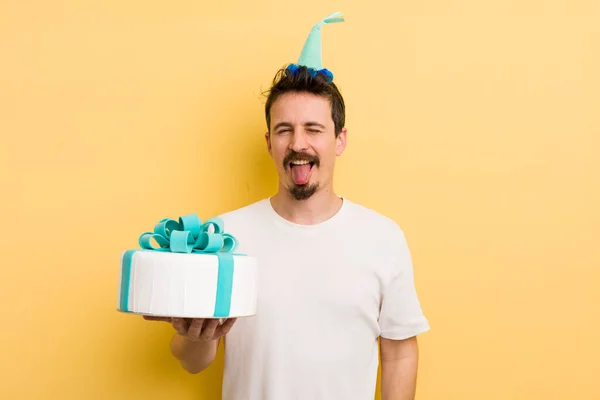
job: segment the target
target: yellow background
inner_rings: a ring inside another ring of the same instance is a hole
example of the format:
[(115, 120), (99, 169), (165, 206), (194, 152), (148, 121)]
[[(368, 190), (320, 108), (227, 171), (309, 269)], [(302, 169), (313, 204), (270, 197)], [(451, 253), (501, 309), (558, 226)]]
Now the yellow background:
[(596, 1), (486, 1), (348, 2), (315, 0), (296, 2), (241, 1), (227, 2), (171, 1), (0, 1), (0, 126), (2, 335), (0, 339), (1, 399), (218, 399), (223, 354), (207, 372), (193, 377), (182, 371), (167, 350), (172, 327), (115, 312), (119, 252), (137, 245), (137, 237), (161, 218), (197, 212), (203, 219), (270, 195), (277, 179), (263, 142), (264, 123), (262, 90), (266, 89), (277, 68), (296, 59), (312, 24), (332, 11), (342, 10), (347, 21), (324, 28), (324, 62), (335, 74), (347, 101), (348, 149), (338, 163), (336, 186), (340, 194), (395, 218), (405, 231), (414, 257), (418, 292), (433, 329), (422, 337), (418, 400), (559, 399), (600, 399), (600, 233), (600, 3)]

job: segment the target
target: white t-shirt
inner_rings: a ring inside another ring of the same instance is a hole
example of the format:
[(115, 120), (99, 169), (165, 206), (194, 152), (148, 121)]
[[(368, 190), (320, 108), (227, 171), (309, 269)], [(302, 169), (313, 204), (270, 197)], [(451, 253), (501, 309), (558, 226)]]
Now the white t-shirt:
[(402, 231), (394, 221), (371, 210), (345, 199), (339, 212), (327, 221), (314, 225), (300, 225), (287, 221), (276, 213), (267, 198), (242, 208), (222, 215), (225, 229), (239, 240), (238, 252), (257, 257), (259, 270), (257, 314), (251, 317), (239, 318), (225, 339), (225, 364), (223, 386), (223, 400), (373, 400), (375, 392), (378, 363), (378, 337), (405, 339), (429, 330), (429, 324), (422, 312), (413, 281), (413, 268), (409, 251)]

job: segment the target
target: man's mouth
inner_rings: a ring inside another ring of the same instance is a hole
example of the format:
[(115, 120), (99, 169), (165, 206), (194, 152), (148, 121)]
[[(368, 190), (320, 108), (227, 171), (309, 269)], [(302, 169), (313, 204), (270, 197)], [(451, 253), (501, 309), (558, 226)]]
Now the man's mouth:
[(289, 167), (291, 171), (292, 178), (297, 185), (303, 185), (308, 183), (312, 169), (315, 163), (313, 161), (303, 160), (294, 160), (289, 163)]

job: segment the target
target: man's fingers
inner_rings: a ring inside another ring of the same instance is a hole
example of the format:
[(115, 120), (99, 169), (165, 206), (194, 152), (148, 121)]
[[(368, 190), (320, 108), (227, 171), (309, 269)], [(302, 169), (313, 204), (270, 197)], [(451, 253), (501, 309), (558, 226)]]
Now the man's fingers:
[(212, 339), (214, 335), (219, 323), (219, 319), (210, 319), (206, 325), (205, 323), (205, 326), (201, 334), (201, 336), (204, 340), (208, 340)]
[(171, 322), (171, 318), (169, 317), (165, 317), (153, 316), (145, 315), (142, 317), (146, 320), (152, 321), (156, 321)]
[(230, 318), (225, 321), (221, 327), (221, 333), (222, 335), (226, 335), (230, 330), (236, 321), (238, 319), (234, 318)]
[(189, 327), (188, 331), (188, 335), (189, 337), (194, 339), (198, 339), (202, 330), (204, 319), (193, 319)]
[(218, 328), (213, 336), (213, 339), (216, 339), (220, 337), (220, 336), (224, 336), (229, 332), (236, 320), (236, 318), (229, 318), (221, 325)]
[(172, 325), (179, 335), (183, 336), (187, 336), (188, 331), (188, 327), (186, 322), (184, 319), (180, 318), (172, 318)]
[(144, 315), (143, 318), (150, 321), (158, 321), (169, 322), (179, 335), (187, 337), (193, 340), (201, 339), (206, 340), (213, 340), (225, 335), (229, 332), (236, 320), (236, 318), (227, 318), (221, 326), (219, 323), (219, 319), (187, 318), (165, 317)]

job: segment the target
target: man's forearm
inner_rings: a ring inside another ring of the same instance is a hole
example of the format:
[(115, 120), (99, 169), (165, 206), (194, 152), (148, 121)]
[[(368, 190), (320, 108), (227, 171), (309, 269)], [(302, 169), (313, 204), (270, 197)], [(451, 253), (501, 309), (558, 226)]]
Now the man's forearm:
[(201, 341), (192, 341), (176, 333), (171, 340), (171, 351), (174, 357), (178, 359), (185, 370), (193, 374), (198, 373), (207, 368), (214, 360), (216, 355), (219, 339), (215, 340)]
[(381, 396), (382, 400), (411, 400), (415, 399), (418, 357), (407, 357), (399, 359), (386, 361), (382, 361), (381, 380)]

